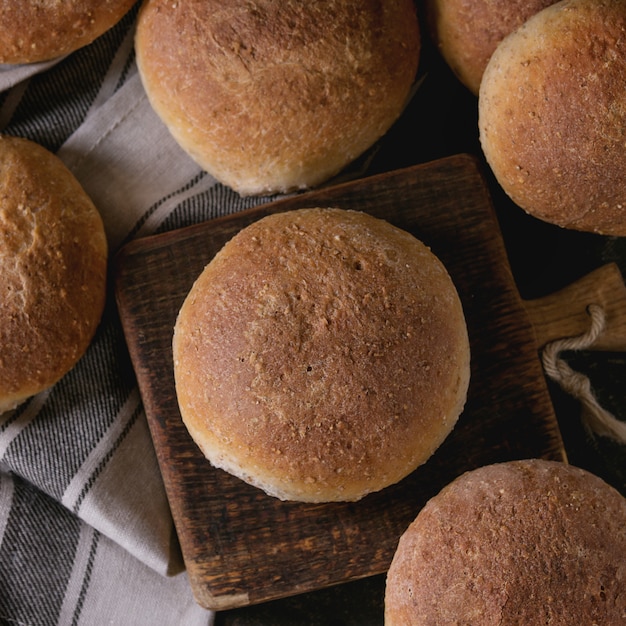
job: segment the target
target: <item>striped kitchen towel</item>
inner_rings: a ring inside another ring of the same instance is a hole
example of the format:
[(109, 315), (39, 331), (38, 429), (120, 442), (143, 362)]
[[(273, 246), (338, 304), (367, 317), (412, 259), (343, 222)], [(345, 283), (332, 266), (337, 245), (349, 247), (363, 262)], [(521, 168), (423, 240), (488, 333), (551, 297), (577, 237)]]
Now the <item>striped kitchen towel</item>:
[[(200, 607), (194, 600), (176, 539), (176, 534), (116, 306), (111, 283), (101, 324), (86, 354), (68, 374), (52, 388), (0, 416), (0, 624), (36, 626), (78, 625), (191, 626), (213, 624), (214, 613)], [(138, 5), (118, 24), (86, 48), (50, 63), (16, 67), (0, 66), (0, 133), (28, 138), (57, 154), (75, 175), (102, 214), (112, 258), (123, 245), (134, 238), (172, 230), (236, 212), (277, 198), (244, 198), (214, 180), (183, 152), (150, 107), (137, 71), (133, 44)], [(342, 180), (364, 175), (375, 148), (340, 175)]]
[[(102, 321), (90, 348), (76, 366), (54, 387), (0, 416), (0, 623), (38, 626), (62, 624), (181, 625), (211, 624), (215, 615), (195, 604), (176, 540), (175, 531), (111, 288)], [(133, 238), (184, 226), (250, 206), (258, 200), (244, 200), (212, 179), (181, 151), (149, 106), (136, 70), (133, 43), (137, 6), (120, 23), (89, 46), (52, 63), (18, 67), (0, 67), (0, 133), (30, 138), (60, 156), (77, 177), (102, 214), (109, 242), (111, 259), (123, 244)]]

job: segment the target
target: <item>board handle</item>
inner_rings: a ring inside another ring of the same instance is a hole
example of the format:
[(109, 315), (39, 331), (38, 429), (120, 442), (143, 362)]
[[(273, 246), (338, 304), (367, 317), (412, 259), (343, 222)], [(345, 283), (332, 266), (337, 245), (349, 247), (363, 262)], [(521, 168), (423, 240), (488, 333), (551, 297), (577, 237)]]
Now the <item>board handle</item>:
[(540, 298), (523, 301), (536, 335), (537, 346), (540, 350), (553, 340), (581, 335), (588, 331), (590, 324), (590, 317), (587, 309), (591, 305), (597, 305), (603, 309), (605, 316), (605, 329), (589, 347), (590, 350), (605, 351), (626, 351), (626, 288), (619, 267), (614, 263), (609, 263), (584, 276), (561, 290)]

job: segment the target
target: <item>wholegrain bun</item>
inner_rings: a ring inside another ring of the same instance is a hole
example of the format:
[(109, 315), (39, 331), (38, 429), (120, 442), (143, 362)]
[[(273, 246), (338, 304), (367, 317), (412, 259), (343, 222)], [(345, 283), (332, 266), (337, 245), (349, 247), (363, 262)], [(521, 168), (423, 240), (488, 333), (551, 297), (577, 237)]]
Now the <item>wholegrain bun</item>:
[(542, 9), (554, 3), (555, 0), (471, 0), (427, 0), (426, 7), (429, 31), (442, 56), (460, 81), (474, 94), (478, 95), (482, 74), (493, 52), (504, 37), (519, 27), (530, 17)]
[(626, 0), (564, 0), (537, 13), (501, 43), (492, 56), (485, 71), (479, 93), (479, 120), (480, 140), (486, 158), (500, 185), (518, 206), (537, 218), (566, 228), (608, 235), (626, 236), (626, 152), (625, 148), (626, 99)]
[(469, 379), (469, 343), (460, 299), (444, 266), (432, 252), (412, 235), (366, 213), (337, 209), (311, 208), (271, 215), (251, 224), (231, 239), (206, 267), (193, 286), (179, 312), (173, 339), (175, 382), (182, 418), (192, 437), (212, 464), (281, 499), (315, 502), (357, 500), (400, 480), (429, 458), (453, 428), (464, 405)]
[(619, 492), (589, 472), (562, 463), (535, 459), (490, 465), (467, 473), (454, 481), (428, 502), (401, 538), (387, 576), (385, 603), (385, 626), (415, 626), (429, 624), (462, 624), (533, 626), (540, 624), (622, 624), (626, 618), (626, 501)]
[(399, 116), (407, 100), (416, 73), (420, 47), (419, 27), (413, 0), (390, 2), (339, 0), (315, 2), (264, 0), (253, 3), (224, 3), (219, 0), (189, 0), (185, 2), (146, 0), (140, 11), (136, 37), (137, 60), (143, 83), (151, 104), (182, 148), (214, 177), (243, 195), (280, 193), (314, 186), (329, 179), (376, 142)]
[(0, 4), (0, 63), (9, 64), (22, 64), (51, 60), (72, 52), (90, 43), (115, 25), (131, 8), (136, 0), (61, 0), (38, 2), (22, 0), (13, 0)]
[(50, 387), (72, 368), (85, 351), (98, 325), (104, 304), (107, 255), (107, 243), (100, 215), (75, 178), (58, 157), (31, 140), (0, 136), (0, 288), (2, 295), (0, 305), (0, 412), (13, 408), (23, 400)]

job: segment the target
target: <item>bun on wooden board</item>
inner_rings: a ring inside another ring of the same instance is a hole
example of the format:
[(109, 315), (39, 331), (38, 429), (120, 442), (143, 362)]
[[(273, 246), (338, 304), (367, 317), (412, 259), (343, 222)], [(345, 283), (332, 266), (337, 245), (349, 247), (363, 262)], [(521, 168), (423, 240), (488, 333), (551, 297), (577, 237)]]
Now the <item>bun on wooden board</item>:
[(315, 186), (329, 179), (375, 143), (399, 117), (410, 93), (419, 60), (420, 32), (413, 0), (327, 0), (312, 2), (297, 0), (263, 0), (254, 3), (213, 0), (187, 0), (183, 2), (145, 0), (140, 12), (136, 37), (137, 60), (142, 80), (151, 104), (181, 147), (210, 174), (242, 195), (282, 193)]
[(385, 603), (385, 626), (415, 626), (429, 624), (476, 624), (482, 626), (535, 626), (539, 624), (588, 624), (619, 625), (626, 621), (626, 499), (616, 490), (591, 473), (559, 462), (533, 459), (491, 465), (466, 473), (451, 483), (427, 503), (401, 538), (387, 576)]
[(493, 52), (505, 36), (512, 32), (537, 12), (555, 2), (555, 0), (427, 0), (425, 4), (429, 31), (442, 56), (460, 81), (473, 93), (477, 95), (484, 70)]
[(536, 218), (567, 228), (607, 235), (626, 236), (626, 66), (626, 0), (563, 0), (537, 13), (515, 32), (505, 38), (491, 57), (484, 74), (479, 93), (479, 127), (481, 144), (486, 158), (498, 182), (517, 205)]
[(21, 0), (11, 0), (0, 3), (0, 63), (9, 64), (23, 64), (50, 60), (72, 52), (90, 43), (115, 25), (134, 6), (135, 0), (47, 0), (43, 1)]
[(426, 246), (410, 234), (368, 214), (331, 208), (312, 208), (273, 214), (249, 225), (232, 238), (203, 270), (180, 309), (173, 337), (175, 384), (182, 418), (192, 437), (210, 462), (279, 499), (314, 502), (352, 501), (397, 482), (427, 460), (452, 430), (465, 403), (470, 373), (469, 341), (462, 307), (453, 283), (442, 263)]
[(75, 365), (91, 341), (103, 311), (106, 287), (107, 243), (101, 216), (78, 182), (58, 157), (30, 140), (0, 136), (0, 293), (0, 413), (10, 409), (29, 397), (52, 386)]

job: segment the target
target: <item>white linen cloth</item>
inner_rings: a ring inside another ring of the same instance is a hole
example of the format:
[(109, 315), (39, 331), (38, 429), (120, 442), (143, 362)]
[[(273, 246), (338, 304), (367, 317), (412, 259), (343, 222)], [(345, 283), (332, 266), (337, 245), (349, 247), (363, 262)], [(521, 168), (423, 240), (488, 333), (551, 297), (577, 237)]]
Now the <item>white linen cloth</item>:
[[(178, 548), (172, 519), (110, 285), (105, 313), (94, 341), (78, 365), (54, 387), (0, 416), (0, 623), (29, 625), (86, 624), (194, 626), (211, 624), (215, 615), (195, 603)], [(135, 67), (133, 44), (137, 6), (122, 22), (89, 46), (65, 58), (36, 66), (0, 67), (0, 132), (30, 138), (60, 156), (79, 180), (103, 216), (112, 258), (123, 244), (133, 238), (202, 221), (262, 201), (244, 200), (209, 177), (179, 148), (150, 107)]]
[[(29, 626), (102, 625), (125, 626), (208, 626), (216, 616), (195, 603), (179, 550), (175, 530), (116, 306), (112, 280), (101, 325), (84, 358), (55, 386), (0, 416), (0, 624)], [(0, 66), (0, 133), (28, 138), (57, 154), (74, 174), (103, 216), (111, 258), (130, 239), (178, 228), (241, 210), (276, 198), (243, 198), (208, 175), (178, 146), (150, 106), (137, 71), (133, 43), (138, 5), (117, 25), (90, 45), (59, 60), (28, 66)], [(343, 180), (364, 174), (375, 147), (342, 175)]]

